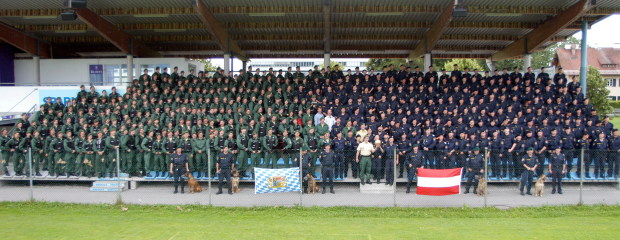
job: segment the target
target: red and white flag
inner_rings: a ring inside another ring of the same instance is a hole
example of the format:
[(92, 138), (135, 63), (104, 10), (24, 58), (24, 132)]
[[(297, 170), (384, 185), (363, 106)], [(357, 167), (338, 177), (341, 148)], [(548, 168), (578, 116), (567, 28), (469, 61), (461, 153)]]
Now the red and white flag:
[(418, 168), (418, 184), (416, 193), (419, 195), (427, 195), (440, 196), (447, 195), (460, 194), (461, 178), (462, 168), (444, 169), (428, 169)]

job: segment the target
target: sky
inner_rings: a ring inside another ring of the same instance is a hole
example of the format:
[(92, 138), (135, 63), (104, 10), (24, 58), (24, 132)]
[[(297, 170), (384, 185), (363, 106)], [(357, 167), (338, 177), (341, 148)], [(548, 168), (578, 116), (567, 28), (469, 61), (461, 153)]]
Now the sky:
[[(591, 26), (588, 32), (588, 45), (594, 47), (615, 47), (620, 48), (620, 31), (618, 31), (618, 26), (620, 26), (620, 14), (614, 14)], [(223, 67), (223, 58), (215, 58), (210, 60), (214, 66), (219, 66)], [(233, 69), (236, 71), (240, 69), (242, 65), (241, 61), (235, 59), (233, 63)], [(267, 61), (272, 60), (286, 61), (309, 60), (308, 59), (263, 59)], [(582, 35), (581, 30), (574, 35), (577, 39), (581, 39)], [(332, 61), (343, 61), (344, 59), (333, 58)], [(309, 59), (315, 61), (322, 61), (322, 59)], [(355, 59), (361, 61), (366, 61), (369, 59)], [(251, 63), (247, 64), (251, 66)]]

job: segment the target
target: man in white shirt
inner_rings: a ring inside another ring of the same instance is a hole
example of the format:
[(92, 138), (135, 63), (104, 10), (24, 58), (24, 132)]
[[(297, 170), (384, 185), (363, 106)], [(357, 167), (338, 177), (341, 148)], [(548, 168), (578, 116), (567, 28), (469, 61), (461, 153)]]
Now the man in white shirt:
[(336, 122), (336, 118), (332, 115), (332, 110), (330, 109), (328, 110), (327, 111), (327, 116), (325, 116), (325, 123), (328, 125), (330, 133), (332, 131), (332, 127), (335, 123)]
[(322, 112), (322, 108), (318, 107), (320, 108), (317, 108), (317, 112), (314, 116), (314, 126), (319, 125), (321, 119), (324, 118), (324, 114)]
[[(362, 186), (366, 183), (371, 184), (370, 180), (371, 162), (371, 154), (376, 150), (374, 146), (369, 142), (369, 137), (364, 135), (363, 142), (357, 147), (356, 162), (360, 164), (360, 179)], [(366, 181), (363, 180), (366, 179)], [(361, 164), (360, 162), (361, 159)]]

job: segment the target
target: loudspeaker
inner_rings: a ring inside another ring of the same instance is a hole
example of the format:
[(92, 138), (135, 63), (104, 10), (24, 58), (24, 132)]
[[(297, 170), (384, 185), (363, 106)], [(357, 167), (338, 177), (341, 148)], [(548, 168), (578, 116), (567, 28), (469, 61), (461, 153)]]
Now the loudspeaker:
[(453, 11), (452, 16), (455, 17), (467, 17), (468, 12), (466, 8), (454, 8)]
[(59, 15), (61, 16), (61, 20), (66, 21), (72, 21), (77, 19), (77, 16), (75, 12), (74, 11), (70, 11), (68, 12), (63, 12)]
[(87, 8), (87, 0), (67, 0), (68, 4), (67, 7), (70, 8)]

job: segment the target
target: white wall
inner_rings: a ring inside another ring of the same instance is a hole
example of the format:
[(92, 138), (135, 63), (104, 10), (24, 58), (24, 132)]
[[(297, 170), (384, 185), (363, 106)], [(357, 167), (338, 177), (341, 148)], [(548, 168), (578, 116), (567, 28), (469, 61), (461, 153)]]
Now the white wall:
[[(89, 78), (89, 65), (94, 64), (127, 64), (127, 58), (101, 58), (97, 59), (40, 59), (41, 85), (73, 85), (88, 84)], [(189, 75), (188, 64), (194, 64), (198, 70), (204, 69), (204, 64), (183, 58), (134, 58), (134, 79), (143, 73), (139, 65), (146, 64), (169, 64), (171, 69), (169, 71), (171, 74), (173, 66), (179, 66), (179, 71), (184, 71)], [(16, 85), (36, 85), (33, 72), (34, 71), (33, 62), (30, 58), (23, 60), (15, 60), (15, 81)]]

